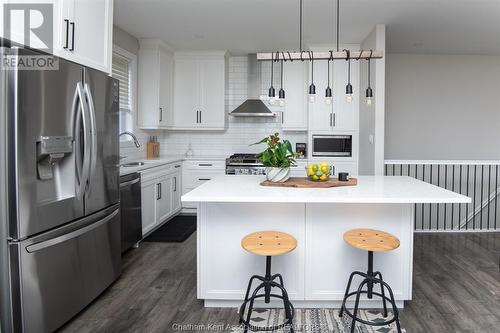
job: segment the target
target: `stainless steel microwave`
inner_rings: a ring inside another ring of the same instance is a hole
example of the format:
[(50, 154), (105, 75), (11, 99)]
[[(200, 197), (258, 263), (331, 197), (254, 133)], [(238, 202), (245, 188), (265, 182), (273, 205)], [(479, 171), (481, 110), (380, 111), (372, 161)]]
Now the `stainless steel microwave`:
[(337, 157), (352, 157), (352, 135), (312, 135), (312, 156)]

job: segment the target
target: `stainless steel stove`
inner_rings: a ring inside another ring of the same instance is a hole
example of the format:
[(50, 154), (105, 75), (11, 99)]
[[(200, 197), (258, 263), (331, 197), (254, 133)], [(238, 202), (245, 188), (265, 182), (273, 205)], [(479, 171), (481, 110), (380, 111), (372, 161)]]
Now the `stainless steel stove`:
[(226, 175), (265, 175), (265, 168), (261, 161), (253, 154), (234, 154), (226, 159)]

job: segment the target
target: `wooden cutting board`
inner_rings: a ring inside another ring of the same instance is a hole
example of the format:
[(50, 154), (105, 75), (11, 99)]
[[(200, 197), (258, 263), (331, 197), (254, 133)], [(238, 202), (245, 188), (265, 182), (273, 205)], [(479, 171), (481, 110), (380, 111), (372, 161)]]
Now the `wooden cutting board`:
[(271, 182), (267, 180), (260, 183), (260, 185), (264, 186), (283, 187), (306, 188), (327, 188), (334, 187), (353, 186), (357, 185), (357, 178), (351, 178), (347, 181), (340, 181), (336, 178), (331, 178), (325, 181), (312, 181), (305, 177), (291, 177), (288, 181), (280, 183), (275, 182)]

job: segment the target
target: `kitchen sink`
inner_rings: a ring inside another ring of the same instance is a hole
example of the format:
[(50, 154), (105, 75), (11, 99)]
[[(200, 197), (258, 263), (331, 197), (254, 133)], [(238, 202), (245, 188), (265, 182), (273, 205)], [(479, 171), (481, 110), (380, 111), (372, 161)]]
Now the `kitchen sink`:
[(143, 162), (130, 162), (132, 163), (127, 163), (120, 165), (123, 167), (136, 167), (145, 165), (145, 163)]

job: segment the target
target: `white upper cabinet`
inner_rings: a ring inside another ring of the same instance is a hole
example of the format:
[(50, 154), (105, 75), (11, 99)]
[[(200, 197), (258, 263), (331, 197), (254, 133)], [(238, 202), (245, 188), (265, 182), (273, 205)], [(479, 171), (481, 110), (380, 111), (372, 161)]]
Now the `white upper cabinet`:
[[(45, 41), (43, 36), (38, 37), (35, 30), (28, 39), (24, 37), (24, 25), (29, 23), (24, 22), (23, 11), (17, 10), (12, 12), (10, 16), (13, 22), (10, 36), (2, 30), (1, 36), (36, 49), (40, 49), (47, 52), (47, 47), (52, 47), (52, 54), (111, 74), (113, 18), (113, 0), (48, 0), (43, 2), (37, 1), (29, 2), (34, 5), (30, 12), (30, 20), (29, 24), (32, 28), (38, 24), (52, 24), (53, 35), (51, 46), (49, 41)], [(46, 17), (45, 9), (40, 9), (35, 6), (40, 5), (52, 5), (52, 18)], [(11, 1), (14, 5), (19, 2)], [(5, 0), (0, 2), (5, 4)]]
[[(307, 103), (308, 75), (307, 62), (296, 61), (292, 62), (284, 62), (283, 67), (283, 88), (285, 91), (285, 99), (286, 103), (284, 107), (280, 108), (282, 112), (281, 118), (283, 130), (304, 131), (308, 130), (308, 107)], [(278, 94), (279, 88), (276, 88), (276, 94)]]
[(310, 130), (315, 131), (319, 131), (354, 130), (358, 130), (358, 92), (356, 90), (358, 86), (358, 71), (359, 65), (357, 60), (351, 60), (351, 83), (353, 87), (353, 100), (350, 104), (346, 100), (345, 89), (348, 81), (347, 68), (347, 61), (336, 60), (330, 63), (330, 86), (332, 89), (333, 99), (333, 103), (328, 106), (325, 102), (325, 90), (328, 84), (328, 65), (326, 61), (316, 61), (314, 64), (314, 82), (316, 86), (316, 103), (309, 103), (309, 112)]
[(222, 130), (226, 128), (227, 120), (227, 115), (225, 109), (225, 97), (227, 81), (227, 61), (225, 52), (197, 52), (195, 53), (180, 53), (175, 55), (174, 78), (174, 104), (173, 123), (170, 129), (201, 130)]
[(140, 47), (138, 61), (138, 113), (137, 124), (139, 128), (150, 129), (165, 129), (172, 126), (173, 110), (173, 56), (168, 45), (160, 41), (152, 40), (140, 40)]

